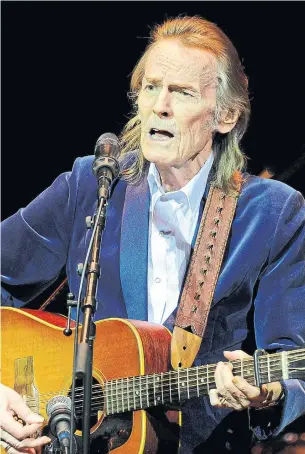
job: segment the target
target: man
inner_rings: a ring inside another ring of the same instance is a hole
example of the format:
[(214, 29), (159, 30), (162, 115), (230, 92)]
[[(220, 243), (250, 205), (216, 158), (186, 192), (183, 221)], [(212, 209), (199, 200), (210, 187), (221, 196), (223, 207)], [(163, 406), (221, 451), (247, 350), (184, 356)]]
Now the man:
[[(250, 110), (247, 87), (247, 80), (235, 49), (230, 41), (216, 25), (197, 17), (170, 19), (153, 30), (150, 44), (134, 70), (131, 83), (135, 112), (122, 134), (123, 155), (121, 170), (122, 176), (114, 187), (107, 213), (107, 222), (101, 250), (101, 279), (99, 284), (97, 318), (117, 317), (142, 319), (164, 324), (171, 329), (198, 224), (211, 182), (227, 193), (235, 188), (234, 175), (245, 167), (245, 158), (238, 145), (246, 129)], [(233, 377), (230, 363), (222, 361), (244, 358), (253, 353), (255, 347), (276, 350), (296, 348), (305, 343), (304, 305), (304, 200), (300, 194), (284, 184), (244, 175), (242, 189), (202, 344), (195, 365), (219, 362), (215, 375), (217, 389), (210, 392), (210, 398), (190, 400), (182, 406), (183, 418), (181, 448), (183, 454), (194, 452), (249, 452), (249, 422), (257, 436), (261, 438), (277, 434), (305, 412), (305, 383), (298, 380), (284, 380), (259, 389), (239, 377)], [(76, 265), (83, 261), (89, 238), (84, 229), (84, 218), (96, 209), (96, 182), (91, 171), (92, 157), (77, 159), (71, 173), (62, 174), (51, 186), (28, 206), (3, 223), (3, 269), (4, 303), (20, 307), (52, 283), (65, 265), (71, 291), (77, 293), (79, 280), (75, 272)], [(3, 428), (17, 439), (37, 430), (37, 420), (28, 419), (24, 406), (20, 414), (28, 424), (22, 433), (18, 431), (9, 414), (11, 408), (18, 413), (20, 402), (12, 404), (12, 391), (4, 388)], [(47, 443), (47, 439), (38, 439), (37, 444)]]

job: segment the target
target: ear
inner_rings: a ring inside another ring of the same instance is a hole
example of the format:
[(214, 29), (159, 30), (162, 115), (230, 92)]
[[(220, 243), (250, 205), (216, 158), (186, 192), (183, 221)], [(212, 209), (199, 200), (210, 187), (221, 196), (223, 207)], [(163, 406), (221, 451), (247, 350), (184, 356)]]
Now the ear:
[(224, 134), (230, 132), (235, 126), (238, 120), (240, 113), (238, 110), (224, 110), (222, 113), (221, 118), (219, 122), (217, 127), (217, 131), (222, 134)]

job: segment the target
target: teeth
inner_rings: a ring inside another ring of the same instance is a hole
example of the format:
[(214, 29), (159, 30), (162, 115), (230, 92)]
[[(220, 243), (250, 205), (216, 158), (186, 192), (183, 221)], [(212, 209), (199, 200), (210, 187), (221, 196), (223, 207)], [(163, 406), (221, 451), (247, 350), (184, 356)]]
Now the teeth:
[(151, 128), (150, 133), (152, 135), (159, 133), (160, 134), (165, 135), (169, 137), (173, 137), (173, 134), (166, 130), (162, 130), (155, 128)]

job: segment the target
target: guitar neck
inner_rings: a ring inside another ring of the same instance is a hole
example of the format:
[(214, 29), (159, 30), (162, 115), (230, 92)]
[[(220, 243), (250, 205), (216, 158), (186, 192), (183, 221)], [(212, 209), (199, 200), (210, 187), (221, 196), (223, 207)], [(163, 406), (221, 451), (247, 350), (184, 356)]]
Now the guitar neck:
[[(216, 364), (185, 368), (157, 374), (130, 377), (107, 381), (104, 388), (107, 415), (148, 408), (153, 406), (171, 404), (177, 404), (188, 399), (208, 395), (210, 389), (217, 388), (214, 379)], [(292, 351), (270, 354), (259, 357), (259, 372), (262, 383), (268, 383), (290, 378), (302, 378), (305, 370), (305, 348)], [(254, 363), (253, 359), (231, 361), (233, 368), (233, 375), (240, 376), (246, 379), (250, 384), (255, 385)]]

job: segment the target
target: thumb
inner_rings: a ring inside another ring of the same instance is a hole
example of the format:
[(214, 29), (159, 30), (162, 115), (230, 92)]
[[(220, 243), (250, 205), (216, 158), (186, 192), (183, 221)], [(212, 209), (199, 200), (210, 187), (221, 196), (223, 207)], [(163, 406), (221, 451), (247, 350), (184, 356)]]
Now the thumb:
[(2, 393), (7, 402), (7, 408), (14, 411), (19, 417), (29, 424), (33, 423), (40, 424), (44, 421), (43, 417), (33, 412), (27, 405), (21, 396), (14, 390), (10, 388), (6, 387), (2, 387)]
[(20, 396), (16, 396), (19, 397), (11, 404), (11, 408), (28, 424), (40, 424), (45, 420), (42, 416), (38, 414), (33, 412), (26, 404)]
[(42, 424), (44, 420), (43, 416), (40, 415), (31, 411), (26, 415), (26, 419), (24, 419), (25, 422), (29, 424), (35, 424), (33, 423)]
[(241, 359), (251, 359), (252, 357), (243, 351), (241, 350), (236, 350), (234, 351), (224, 351), (223, 353), (226, 359), (227, 359), (230, 361)]

